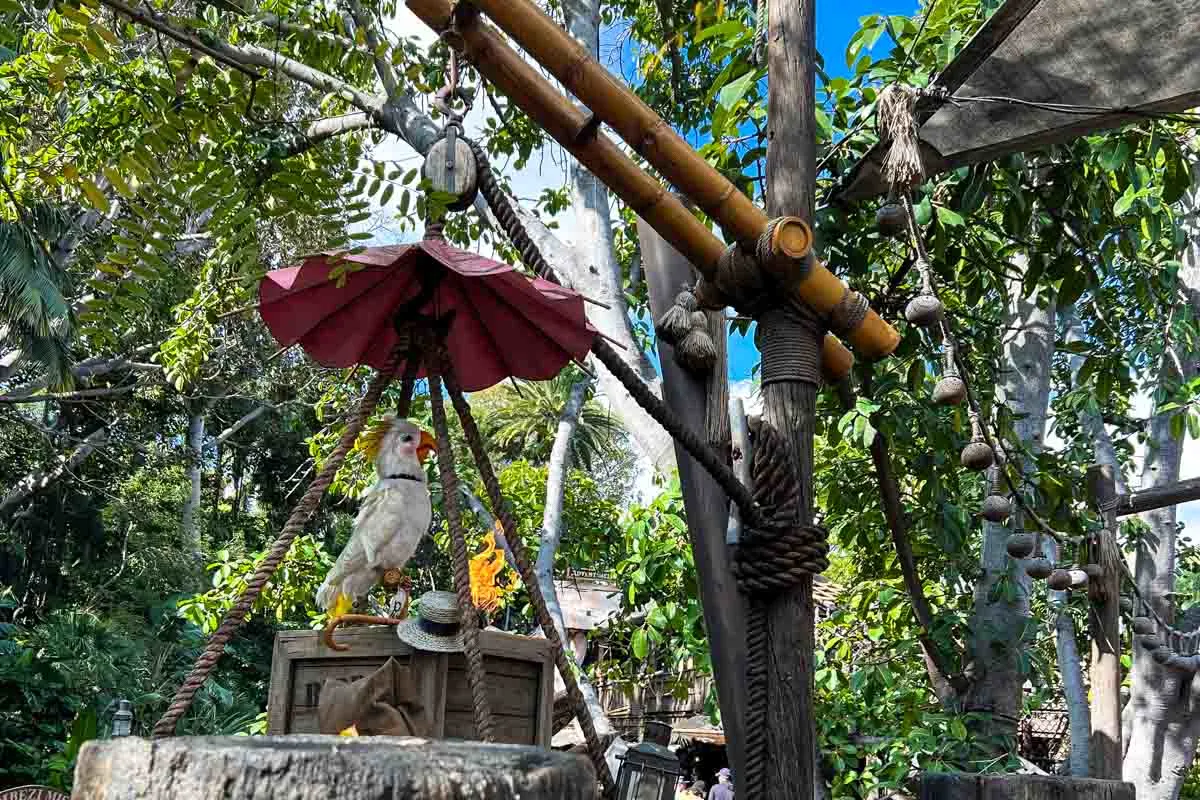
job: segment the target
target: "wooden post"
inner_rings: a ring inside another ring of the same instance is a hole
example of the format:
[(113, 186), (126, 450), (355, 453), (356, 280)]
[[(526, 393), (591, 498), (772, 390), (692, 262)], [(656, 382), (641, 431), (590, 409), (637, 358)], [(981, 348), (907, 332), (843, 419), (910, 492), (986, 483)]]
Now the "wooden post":
[[(815, 188), (815, 0), (770, 0), (768, 39), (769, 94), (768, 99), (767, 206), (770, 217), (795, 216), (811, 221)], [(766, 788), (770, 800), (803, 800), (814, 795), (816, 741), (813, 707), (814, 612), (812, 578), (808, 575), (796, 587), (773, 597), (768, 604), (768, 746)], [(796, 379), (796, 368), (815, 377), (817, 364), (794, 364), (781, 370), (773, 362), (786, 354), (763, 349), (763, 357), (763, 420), (781, 433), (788, 446), (801, 488), (800, 523), (812, 523), (813, 436), (817, 386), (815, 379)], [(812, 343), (804, 343), (802, 359), (815, 359), (820, 351), (818, 324), (810, 332), (794, 324), (794, 315), (809, 316), (807, 308), (773, 310), (759, 317), (756, 338), (761, 343), (812, 336)]]
[[(745, 705), (745, 656), (744, 609), (726, 552), (725, 540), (728, 500), (724, 492), (677, 442), (675, 448), (701, 600), (729, 758), (736, 776), (744, 766), (743, 717)], [(662, 371), (664, 400), (693, 430), (707, 430), (710, 440), (716, 438), (706, 420), (723, 419), (728, 432), (726, 359), (725, 355), (726, 333), (723, 319), (713, 327), (711, 317), (723, 317), (723, 313), (710, 314), (710, 330), (718, 347), (717, 368), (707, 381), (676, 364), (673, 347), (660, 339), (658, 345)], [(693, 281), (692, 265), (644, 220), (638, 218), (638, 231), (652, 314), (656, 320), (672, 305), (681, 285)], [(711, 384), (719, 384), (718, 391), (711, 391)]]
[(1089, 549), (1093, 553), (1092, 560), (1104, 567), (1100, 576), (1088, 582), (1089, 604), (1089, 633), (1091, 641), (1091, 706), (1090, 773), (1093, 778), (1120, 780), (1122, 773), (1122, 743), (1120, 689), (1121, 684), (1119, 607), (1120, 573), (1113, 565), (1105, 565), (1099, 555), (1104, 552), (1119, 553), (1116, 546), (1117, 516), (1113, 507), (1116, 496), (1114, 471), (1111, 465), (1097, 465), (1090, 466), (1087, 475), (1090, 500), (1101, 511), (1104, 526)]
[(528, 747), (390, 737), (351, 738), (303, 735), (273, 737), (183, 737), (149, 741), (130, 737), (85, 743), (77, 763), (73, 800), (222, 800), (233, 797), (253, 797), (259, 800), (360, 800), (385, 797), (393, 800), (595, 800), (596, 777), (587, 758)]

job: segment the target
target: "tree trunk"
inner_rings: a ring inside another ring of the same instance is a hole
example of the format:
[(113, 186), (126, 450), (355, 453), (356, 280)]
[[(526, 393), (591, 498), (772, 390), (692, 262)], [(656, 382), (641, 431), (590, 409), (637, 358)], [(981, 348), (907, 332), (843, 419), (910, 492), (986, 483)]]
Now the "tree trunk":
[[(815, 188), (815, 0), (771, 0), (769, 7), (768, 56), (769, 84), (768, 111), (769, 141), (766, 166), (768, 211), (772, 217), (794, 215), (811, 221)], [(765, 601), (768, 629), (767, 690), (768, 694), (766, 791), (768, 797), (804, 799), (814, 797), (816, 740), (813, 706), (814, 610), (811, 576), (804, 576), (794, 588), (779, 593)], [(808, 309), (773, 309), (758, 319), (757, 341), (808, 339), (798, 348), (808, 352), (796, 358), (784, 353), (763, 352), (763, 421), (783, 434), (802, 491), (797, 523), (811, 524), (814, 417), (822, 332)]]
[[(585, 379), (574, 383), (562, 410), (548, 465), (546, 497), (539, 548), (535, 571), (545, 602), (564, 646), (572, 649), (572, 639), (567, 635), (563, 614), (554, 581), (555, 556), (563, 538), (562, 515), (566, 483), (570, 467), (570, 444), (577, 428), (589, 385), (589, 380)], [(598, 734), (603, 737), (613, 734), (612, 726), (589, 679), (581, 670), (577, 677), (581, 691), (589, 709)]]
[(203, 449), (205, 430), (205, 419), (202, 411), (194, 413), (190, 416), (186, 443), (187, 473), (189, 484), (189, 495), (183, 506), (181, 527), (184, 538), (190, 548), (194, 558), (202, 560), (202, 553), (197, 516), (202, 501)]
[[(659, 379), (645, 354), (634, 340), (622, 283), (622, 271), (614, 252), (609, 192), (603, 183), (576, 161), (571, 160), (570, 185), (579, 237), (573, 248), (561, 248), (559, 254), (543, 251), (579, 291), (610, 306), (606, 309), (588, 304), (588, 318), (598, 329), (623, 345), (622, 356), (656, 392), (660, 391)], [(676, 467), (671, 437), (635, 403), (621, 384), (600, 364), (593, 359), (589, 362), (598, 375), (601, 390), (644, 455), (662, 472), (668, 473)], [(600, 0), (564, 0), (563, 9), (568, 33), (587, 48), (592, 57), (599, 56)], [(550, 234), (539, 221), (537, 226), (547, 234), (537, 238), (544, 249)]]
[[(1136, 785), (1138, 800), (1176, 800), (1194, 760), (1200, 727), (1200, 683), (1187, 674), (1164, 668), (1152, 660), (1145, 651), (1135, 647), (1128, 714), (1128, 745), (1123, 764), (1124, 776)], [(1171, 597), (1174, 587), (1177, 527), (1176, 509), (1173, 505), (1141, 515), (1149, 530), (1139, 541), (1136, 558), (1135, 577), (1139, 591), (1165, 620), (1175, 619)], [(1149, 489), (1178, 481), (1183, 441), (1170, 435), (1171, 418), (1181, 410), (1153, 415), (1151, 419), (1140, 488)], [(1193, 166), (1193, 187), (1185, 201), (1182, 217), (1188, 237), (1178, 275), (1182, 299), (1195, 318), (1200, 318), (1200, 207), (1200, 163)], [(1164, 355), (1157, 388), (1161, 392), (1169, 392), (1181, 381), (1195, 377), (1197, 353), (1169, 340), (1169, 352)], [(1177, 364), (1183, 365), (1184, 373), (1180, 374)]]
[[(1006, 544), (1011, 531), (1007, 524), (985, 522), (981, 563), (982, 574), (976, 585), (971, 650), (974, 676), (964, 709), (987, 712), (984, 732), (1014, 741), (1023, 699), (1022, 689), (1026, 676), (1019, 663), (1030, 618), (1029, 597), (1032, 582), (1019, 563), (1007, 554)], [(1042, 449), (1051, 377), (1051, 362), (1055, 347), (1055, 304), (1049, 298), (1041, 308), (1038, 293), (1022, 298), (1022, 276), (1026, 268), (1023, 257), (1014, 266), (1017, 277), (1008, 280), (1008, 307), (1003, 324), (1005, 333), (1000, 360), (1005, 367), (996, 399), (1011, 412), (1013, 433), (1018, 443), (1033, 454)]]
[[(1070, 749), (1067, 774), (1078, 777), (1088, 777), (1091, 728), (1090, 710), (1087, 688), (1084, 681), (1074, 622), (1067, 610), (1069, 592), (1046, 589), (1049, 606), (1054, 615), (1055, 647), (1069, 719)], [(1043, 537), (1043, 555), (1053, 563), (1058, 563), (1059, 546), (1051, 537)]]

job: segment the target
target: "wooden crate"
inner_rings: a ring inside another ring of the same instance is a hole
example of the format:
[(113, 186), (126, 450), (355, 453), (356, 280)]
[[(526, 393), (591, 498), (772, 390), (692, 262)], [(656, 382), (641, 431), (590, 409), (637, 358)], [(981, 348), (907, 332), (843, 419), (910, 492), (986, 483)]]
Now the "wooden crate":
[[(391, 627), (373, 626), (338, 630), (336, 640), (351, 647), (340, 653), (324, 647), (320, 631), (283, 631), (276, 635), (268, 703), (268, 734), (318, 733), (317, 709), (321, 687), (327, 678), (354, 680), (371, 674), (393, 657), (411, 675), (425, 709), (430, 709), (432, 738), (475, 739), (472, 703), (463, 654), (419, 652), (399, 639)], [(486, 671), (497, 742), (549, 747), (552, 731), (554, 661), (550, 646), (545, 640), (492, 631), (480, 631), (480, 643)]]

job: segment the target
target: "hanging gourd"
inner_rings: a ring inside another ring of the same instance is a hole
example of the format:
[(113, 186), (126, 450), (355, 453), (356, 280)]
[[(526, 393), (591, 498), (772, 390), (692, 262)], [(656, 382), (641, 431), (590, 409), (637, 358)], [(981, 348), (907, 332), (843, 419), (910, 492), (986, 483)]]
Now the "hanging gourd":
[(1006, 549), (1010, 556), (1017, 559), (1023, 559), (1029, 557), (1034, 551), (1036, 544), (1036, 539), (1034, 535), (1023, 532), (1017, 532), (1009, 536), (1006, 545)]
[(974, 471), (982, 471), (987, 469), (995, 463), (995, 453), (984, 437), (978, 414), (973, 411), (971, 413), (972, 439), (963, 449), (960, 456), (960, 460), (963, 466)]
[(931, 268), (928, 262), (922, 255), (918, 255), (916, 262), (916, 267), (920, 275), (922, 284), (920, 293), (911, 299), (905, 309), (905, 317), (908, 322), (923, 327), (929, 327), (938, 323), (942, 318), (943, 304), (934, 293), (932, 287)]
[(967, 388), (965, 383), (959, 375), (955, 362), (953, 344), (948, 340), (945, 347), (944, 368), (943, 376), (936, 384), (932, 394), (932, 402), (937, 405), (959, 405), (967, 398)]
[(1156, 632), (1157, 627), (1152, 619), (1148, 617), (1141, 616), (1132, 618), (1132, 628), (1135, 633), (1141, 635), (1151, 635)]
[[(1050, 559), (1041, 556), (1028, 559), (1025, 563), (1025, 572), (1034, 579), (1046, 579), (1054, 570), (1054, 564)], [(1041, 533), (1031, 535), (1032, 541), (1031, 553), (1042, 553)], [(1010, 537), (1010, 541), (1016, 536), (1024, 534), (1023, 530), (1018, 530)]]
[(901, 237), (905, 231), (907, 219), (904, 209), (895, 199), (893, 195), (882, 205), (876, 211), (876, 222), (877, 228), (882, 235), (890, 237)]

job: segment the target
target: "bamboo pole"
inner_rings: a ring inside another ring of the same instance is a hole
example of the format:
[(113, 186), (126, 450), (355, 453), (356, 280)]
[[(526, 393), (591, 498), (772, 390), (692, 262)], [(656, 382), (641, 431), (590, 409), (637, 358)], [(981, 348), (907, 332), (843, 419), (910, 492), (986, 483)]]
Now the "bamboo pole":
[[(715, 278), (717, 263), (727, 247), (671, 193), (630, 159), (603, 133), (592, 130), (590, 116), (575, 106), (511, 48), (498, 33), (475, 16), (467, 15), (455, 22), (456, 44), (467, 53), (476, 69), (604, 183), (708, 279)], [(854, 356), (834, 335), (826, 335), (822, 348), (822, 371), (827, 380), (834, 384), (849, 375)], [(406, 0), (410, 10), (437, 33), (448, 31), (453, 10), (450, 0)], [(779, 226), (773, 251), (787, 256), (795, 252), (806, 235), (805, 254), (811, 246), (811, 232), (801, 220), (794, 221), (805, 227), (801, 232), (797, 225)], [(841, 284), (838, 280), (836, 303), (841, 297)], [(788, 268), (779, 257), (780, 269)]]
[[(699, 155), (670, 126), (529, 0), (472, 0), (476, 5), (595, 114), (732, 236), (743, 244), (754, 244), (767, 228), (768, 216)], [(828, 315), (841, 300), (846, 286), (814, 257), (807, 274), (797, 280), (791, 267), (775, 275), (787, 289), (822, 316)], [(899, 334), (873, 310), (869, 310), (863, 322), (847, 335), (851, 346), (870, 361), (889, 355), (899, 343)], [(596, 172), (605, 181), (606, 173)]]

